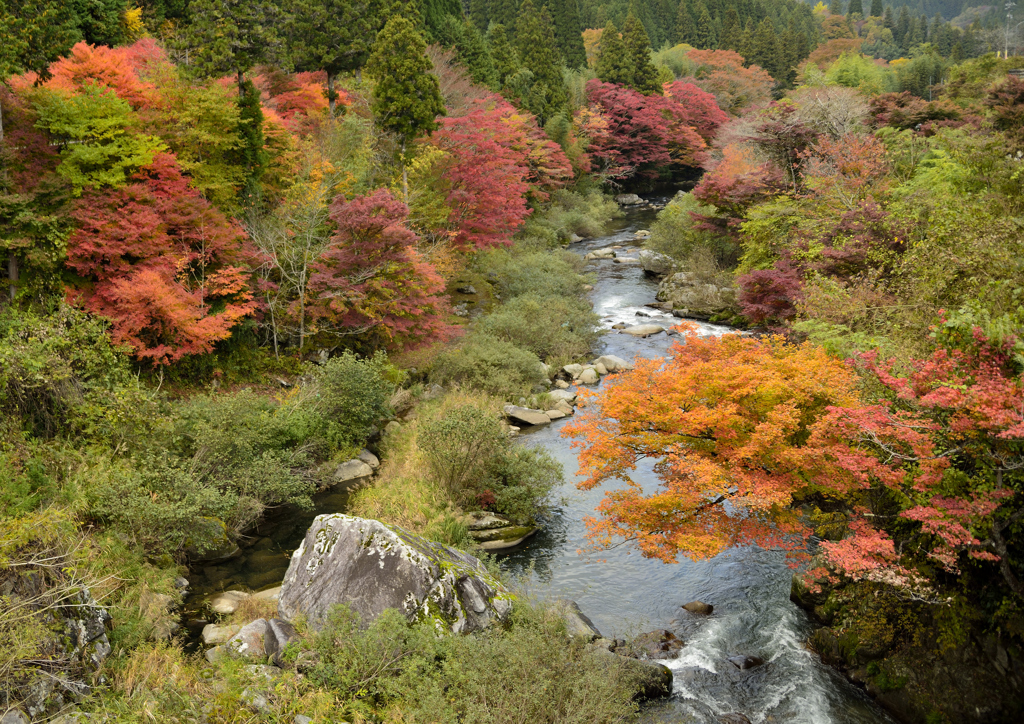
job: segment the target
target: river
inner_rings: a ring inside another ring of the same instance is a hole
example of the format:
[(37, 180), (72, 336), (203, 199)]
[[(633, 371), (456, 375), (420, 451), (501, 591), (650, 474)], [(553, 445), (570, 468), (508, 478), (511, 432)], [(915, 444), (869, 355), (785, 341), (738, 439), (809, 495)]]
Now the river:
[[(756, 548), (732, 549), (708, 561), (693, 562), (681, 557), (678, 565), (647, 559), (625, 546), (592, 554), (580, 554), (587, 544), (582, 518), (593, 513), (604, 492), (599, 488), (584, 493), (575, 487), (578, 465), (569, 441), (560, 435), (567, 420), (525, 432), (524, 443), (544, 448), (564, 465), (566, 483), (553, 494), (555, 504), (542, 530), (521, 549), (500, 557), (501, 565), (538, 598), (566, 598), (576, 601), (606, 637), (626, 637), (661, 628), (672, 629), (686, 644), (676, 659), (663, 661), (675, 674), (674, 696), (645, 710), (643, 722), (685, 722), (717, 724), (719, 716), (739, 712), (754, 722), (784, 722), (796, 724), (892, 724), (893, 720), (868, 697), (805, 648), (804, 642), (813, 627), (805, 613), (788, 600), (792, 574), (781, 554)], [(614, 354), (626, 359), (665, 356), (674, 339), (663, 333), (641, 340), (612, 330), (612, 324), (660, 323), (669, 328), (676, 320), (643, 305), (654, 301), (658, 283), (637, 267), (601, 260), (589, 264), (598, 277), (590, 296), (607, 332), (595, 354)], [(641, 243), (633, 240), (635, 231), (653, 222), (654, 213), (647, 209), (629, 212), (614, 234), (572, 245), (579, 254), (619, 244), (632, 257)], [(679, 607), (695, 599), (715, 606), (710, 617), (694, 617)], [(637, 469), (633, 479), (651, 491), (658, 485), (650, 463)], [(764, 659), (764, 665), (742, 671), (728, 661), (729, 656), (750, 655)], [(721, 326), (700, 324), (701, 334), (718, 335), (731, 331)], [(649, 320), (637, 316), (637, 312), (653, 315)]]
[[(862, 692), (808, 651), (803, 644), (813, 627), (806, 614), (788, 600), (792, 573), (779, 554), (754, 548), (730, 550), (708, 561), (692, 562), (684, 558), (673, 565), (643, 558), (625, 546), (590, 556), (578, 553), (586, 544), (583, 516), (593, 515), (603, 490), (581, 492), (575, 488), (577, 465), (575, 454), (561, 434), (565, 419), (524, 433), (524, 443), (545, 448), (564, 465), (566, 483), (552, 496), (555, 502), (542, 531), (520, 549), (500, 557), (500, 564), (536, 597), (574, 599), (606, 637), (626, 637), (659, 628), (671, 628), (686, 644), (676, 659), (663, 662), (675, 672), (674, 696), (645, 709), (644, 724), (671, 723), (718, 724), (718, 716), (740, 712), (755, 724), (774, 722), (798, 724), (895, 724)], [(286, 509), (268, 517), (249, 535), (242, 555), (226, 562), (194, 567), (189, 576), (192, 586), (189, 609), (197, 614), (206, 594), (237, 587), (260, 589), (282, 581), (292, 552), (317, 514), (345, 511), (347, 496), (327, 491), (315, 497), (315, 510), (304, 512)], [(677, 321), (666, 315), (643, 319), (637, 313), (661, 315), (644, 305), (654, 300), (658, 284), (637, 267), (597, 260), (590, 265), (598, 278), (590, 295), (607, 333), (595, 354), (610, 353), (624, 358), (665, 356), (673, 340), (664, 333), (642, 340), (610, 330), (613, 323), (661, 323), (667, 327)], [(575, 244), (571, 249), (581, 254), (603, 247), (621, 245), (635, 257), (634, 231), (654, 221), (652, 210), (630, 211), (608, 236)], [(711, 617), (692, 617), (679, 606), (695, 599), (714, 605)], [(741, 671), (726, 659), (739, 654), (764, 658), (765, 665)], [(650, 465), (637, 471), (633, 478), (652, 491), (658, 485)], [(205, 619), (199, 615), (188, 622), (195, 644)], [(730, 331), (726, 327), (701, 324), (703, 334), (718, 335)]]

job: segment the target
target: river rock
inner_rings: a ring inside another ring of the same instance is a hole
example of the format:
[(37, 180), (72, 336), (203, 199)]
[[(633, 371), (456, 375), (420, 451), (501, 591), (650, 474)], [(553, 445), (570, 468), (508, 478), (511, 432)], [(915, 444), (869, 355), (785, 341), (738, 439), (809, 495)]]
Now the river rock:
[(505, 405), (503, 409), (505, 415), (509, 418), (523, 423), (529, 425), (545, 425), (551, 422), (549, 417), (542, 411), (514, 405)]
[(463, 517), (462, 521), (469, 531), (479, 531), (507, 527), (513, 522), (503, 516), (486, 511), (474, 511)]
[(764, 664), (764, 660), (755, 656), (747, 656), (737, 656), (729, 657), (728, 661), (740, 669), (744, 670), (757, 667)]
[(499, 528), (483, 531), (470, 532), (471, 536), (483, 550), (490, 551), (504, 550), (517, 546), (535, 534), (540, 529), (535, 526), (526, 526), (510, 525), (509, 527)]
[(30, 724), (30, 718), (18, 709), (13, 709), (6, 712), (0, 719), (0, 724)]
[(718, 722), (721, 724), (751, 724), (750, 720), (745, 715), (738, 713), (729, 713), (718, 717)]
[(569, 600), (561, 600), (553, 604), (565, 623), (568, 635), (573, 638), (582, 638), (588, 642), (594, 641), (601, 638), (600, 632), (589, 617), (584, 614), (576, 602)]
[(570, 387), (569, 383), (564, 380), (559, 379), (554, 382), (555, 387), (560, 390), (564, 390)]
[(264, 658), (267, 654), (265, 643), (268, 632), (268, 622), (261, 618), (253, 621), (245, 625), (233, 636), (227, 642), (224, 647), (227, 652), (245, 658)]
[(583, 237), (582, 237), (575, 233), (570, 233), (568, 239), (569, 243), (577, 243), (583, 241)]
[(376, 470), (380, 464), (378, 457), (367, 449), (363, 449), (358, 455), (358, 459), (367, 464), (371, 469)]
[(253, 594), (251, 595), (254, 599), (278, 602), (282, 588), (281, 586), (276, 586)]
[(617, 257), (613, 259), (613, 263), (630, 266), (639, 266), (641, 262), (640, 262), (639, 258), (633, 257)]
[(411, 620), (429, 619), (455, 633), (481, 630), (508, 617), (512, 606), (512, 597), (475, 557), (441, 544), (428, 541), (405, 530), (376, 521), (339, 514), (317, 516), (300, 546), (294, 553), (286, 575), (279, 604), (279, 615), (287, 621), (304, 614), (313, 630), (319, 629), (331, 605), (348, 602), (366, 627), (387, 608), (398, 609)]
[(548, 396), (553, 399), (566, 402), (572, 404), (577, 398), (577, 392), (567, 389), (558, 389), (548, 392)]
[(693, 601), (683, 605), (681, 607), (692, 614), (701, 615), (710, 615), (713, 611), (713, 606), (700, 601)]
[(599, 260), (616, 259), (616, 252), (611, 248), (607, 248), (598, 249), (588, 253), (584, 256), (584, 260), (588, 261), (595, 260)]
[(594, 360), (593, 366), (602, 365), (607, 369), (609, 373), (626, 371), (634, 369), (634, 365), (621, 358), (614, 355), (603, 355)]
[(626, 194), (620, 194), (615, 196), (616, 203), (625, 206), (630, 206), (643, 204), (645, 202), (638, 195), (631, 193)]
[(282, 665), (284, 651), (288, 644), (299, 640), (299, 636), (294, 626), (287, 622), (274, 617), (267, 622), (267, 631), (264, 640), (264, 646), (266, 653), (278, 666)]
[(643, 229), (637, 230), (634, 234), (634, 239), (645, 239), (650, 237), (652, 233), (648, 230)]
[(209, 646), (219, 645), (225, 643), (238, 633), (241, 629), (241, 625), (222, 625), (210, 623), (203, 627), (202, 634), (203, 643)]
[(242, 591), (226, 591), (212, 597), (208, 602), (210, 607), (215, 613), (227, 615), (234, 613), (242, 602), (244, 600), (250, 596), (250, 594)]
[(337, 468), (333, 476), (333, 484), (336, 490), (350, 490), (369, 480), (373, 474), (373, 468), (361, 459), (357, 458), (341, 463)]
[(574, 379), (578, 378), (585, 368), (582, 364), (570, 364), (563, 366), (562, 371), (570, 376)]
[(583, 384), (592, 385), (598, 383), (600, 378), (598, 372), (592, 367), (591, 367), (584, 370), (579, 377), (578, 381)]
[(549, 419), (553, 421), (559, 419), (564, 419), (567, 415), (566, 413), (560, 410), (556, 409), (546, 410), (545, 413)]
[(727, 312), (736, 311), (736, 290), (729, 286), (719, 286), (701, 281), (696, 275), (690, 272), (679, 272), (666, 277), (660, 282), (657, 299), (669, 306), (673, 310), (684, 309), (688, 311), (685, 316), (701, 319), (706, 319)]
[(637, 636), (629, 646), (630, 650), (641, 654), (651, 659), (659, 659), (674, 658), (682, 648), (684, 644), (674, 633), (666, 629), (660, 629)]
[(555, 409), (561, 411), (565, 416), (569, 416), (574, 414), (574, 410), (571, 404), (563, 400), (559, 400), (555, 405)]
[(661, 253), (645, 249), (639, 253), (640, 264), (646, 273), (656, 276), (665, 276), (673, 273), (675, 266), (674, 260), (670, 257)]
[(464, 284), (456, 288), (456, 292), (460, 294), (467, 295), (473, 295), (477, 294), (477, 290), (475, 288), (472, 284)]
[(642, 325), (636, 325), (620, 330), (623, 333), (638, 337), (648, 337), (659, 333), (664, 332), (664, 328), (658, 325), (652, 324), (646, 324)]

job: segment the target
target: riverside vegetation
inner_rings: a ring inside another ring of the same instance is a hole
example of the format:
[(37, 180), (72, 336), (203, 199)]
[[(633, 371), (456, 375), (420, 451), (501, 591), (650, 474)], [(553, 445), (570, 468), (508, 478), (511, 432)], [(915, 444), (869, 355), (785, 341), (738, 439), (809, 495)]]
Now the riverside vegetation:
[[(1017, 721), (1021, 703), (1024, 280), (1020, 250), (1024, 172), (1024, 59), (994, 54), (1017, 41), (1001, 16), (960, 3), (933, 3), (937, 18), (913, 17), (904, 3), (580, 2), (414, 2), (158, 0), (0, 2), (0, 256), (6, 264), (0, 340), (0, 706), (44, 717), (71, 708), (117, 721), (518, 721), (630, 721), (639, 682), (629, 669), (591, 656), (555, 610), (521, 596), (508, 625), (469, 637), (443, 637), (391, 614), (360, 623), (342, 606), (323, 630), (302, 634), (272, 675), (228, 657), (211, 663), (189, 652), (175, 622), (189, 564), (231, 555), (244, 534), (272, 508), (305, 508), (367, 444), (384, 459), (371, 485), (352, 492), (350, 513), (399, 525), (437, 542), (474, 549), (465, 513), (485, 509), (530, 527), (562, 474), (550, 457), (512, 441), (500, 410), (509, 401), (544, 409), (553, 373), (588, 356), (598, 337), (584, 262), (564, 246), (599, 233), (618, 210), (604, 191), (692, 182), (657, 218), (647, 246), (667, 258), (666, 303), (691, 311), (678, 290), (730, 289), (710, 315), (781, 336), (689, 342), (665, 368), (640, 365), (574, 421), (588, 486), (626, 474), (641, 453), (666, 458), (658, 495), (611, 491), (593, 525), (596, 543), (623, 538), (667, 562), (757, 542), (805, 557), (793, 594), (822, 624), (809, 643), (908, 721)], [(273, 605), (253, 598), (233, 614), (235, 624), (272, 614)]]

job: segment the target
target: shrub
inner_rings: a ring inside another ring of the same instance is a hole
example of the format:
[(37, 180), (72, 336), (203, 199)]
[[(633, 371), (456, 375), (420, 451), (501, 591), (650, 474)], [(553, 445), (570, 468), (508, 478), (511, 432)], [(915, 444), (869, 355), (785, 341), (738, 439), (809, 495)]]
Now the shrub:
[(598, 337), (597, 325), (599, 318), (593, 311), (589, 302), (581, 298), (537, 297), (524, 295), (513, 299), (480, 321), (478, 326), (483, 332), (532, 352), (542, 359), (553, 357), (579, 357), (587, 354)]
[(520, 348), (510, 342), (499, 339), (485, 332), (474, 331), (458, 346), (441, 354), (435, 359), (430, 372), (430, 381), (444, 385), (457, 384), (501, 396), (510, 397), (526, 392), (543, 378), (540, 361), (534, 353)]
[(666, 255), (685, 264), (695, 252), (706, 250), (712, 254), (719, 264), (728, 267), (735, 266), (739, 250), (734, 240), (701, 228), (691, 215), (712, 216), (715, 212), (714, 208), (701, 204), (691, 193), (679, 193), (672, 200), (658, 215), (657, 219), (651, 228), (651, 235), (645, 245), (649, 249)]
[(456, 503), (477, 507), (485, 500), (495, 510), (519, 522), (526, 523), (533, 520), (553, 486), (562, 480), (561, 466), (545, 451), (518, 445), (506, 435), (499, 421), (492, 415), (472, 405), (463, 405), (450, 410), (446, 415), (422, 427), (417, 438), (417, 444), (424, 454), (434, 478), (444, 487)]
[(536, 251), (518, 255), (508, 250), (494, 250), (479, 255), (477, 262), (480, 272), (494, 283), (502, 299), (507, 301), (515, 297), (528, 294), (537, 297), (560, 297), (564, 298), (581, 296), (588, 279), (580, 274), (585, 266), (581, 256), (568, 252), (551, 253), (546, 251)]
[(330, 359), (314, 373), (314, 388), (317, 400), (313, 409), (324, 426), (324, 434), (331, 443), (338, 447), (361, 447), (369, 436), (372, 427), (391, 414), (388, 402), (396, 384), (388, 377), (394, 373), (382, 351), (370, 358), (360, 359), (348, 351), (341, 355)]
[(600, 724), (628, 721), (638, 710), (631, 699), (638, 683), (625, 664), (594, 655), (584, 641), (567, 637), (564, 624), (554, 612), (518, 604), (508, 630), (494, 629), (475, 636), (438, 636), (432, 621), (410, 624), (396, 611), (387, 611), (363, 629), (355, 613), (343, 606), (334, 607), (323, 629), (301, 645), (316, 652), (317, 663), (307, 675), (313, 683), (339, 693), (344, 714), (369, 717), (387, 710), (400, 710), (407, 722), (442, 722), (469, 721), (481, 724), (503, 724), (521, 721)]

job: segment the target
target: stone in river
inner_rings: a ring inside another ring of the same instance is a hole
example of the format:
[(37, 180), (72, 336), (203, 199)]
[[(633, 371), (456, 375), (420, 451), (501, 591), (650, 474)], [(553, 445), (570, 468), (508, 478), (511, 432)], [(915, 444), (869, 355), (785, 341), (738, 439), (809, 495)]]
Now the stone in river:
[(646, 324), (642, 325), (637, 325), (620, 330), (623, 333), (639, 337), (648, 337), (659, 333), (664, 332), (664, 328), (658, 325), (650, 324)]
[(591, 367), (584, 370), (581, 374), (578, 379), (580, 383), (590, 385), (597, 384), (600, 378), (598, 372), (592, 367)]
[(238, 608), (242, 601), (248, 598), (250, 594), (240, 591), (227, 591), (213, 597), (208, 601), (211, 608), (215, 613), (224, 614), (231, 614)]
[(682, 606), (684, 609), (693, 614), (702, 615), (710, 615), (713, 611), (713, 606), (700, 601), (692, 601)]
[(554, 420), (561, 419), (567, 416), (565, 412), (557, 409), (546, 410), (545, 414), (548, 416), (550, 420)]
[(728, 659), (731, 664), (742, 670), (758, 667), (764, 664), (764, 660), (755, 656), (733, 656)]
[(530, 425), (545, 425), (550, 423), (550, 418), (546, 415), (544, 411), (536, 410), (515, 405), (504, 405), (504, 414), (509, 418)]
[(604, 366), (610, 372), (620, 372), (634, 369), (634, 365), (615, 355), (602, 355), (594, 361), (595, 368), (599, 364)]
[(632, 257), (617, 257), (613, 259), (613, 263), (632, 266), (639, 266), (641, 262), (638, 258)]
[(369, 479), (373, 474), (373, 469), (369, 464), (358, 458), (341, 463), (336, 469), (333, 478), (335, 488), (339, 490), (348, 490), (358, 486)]

